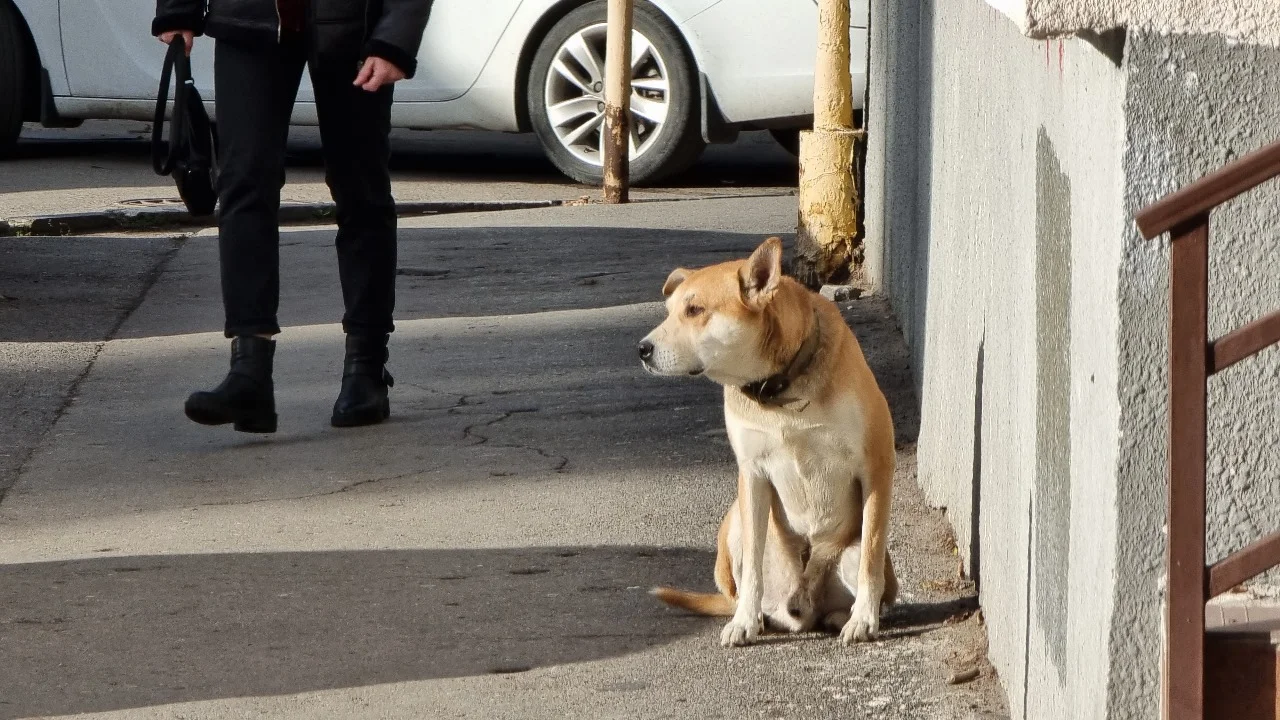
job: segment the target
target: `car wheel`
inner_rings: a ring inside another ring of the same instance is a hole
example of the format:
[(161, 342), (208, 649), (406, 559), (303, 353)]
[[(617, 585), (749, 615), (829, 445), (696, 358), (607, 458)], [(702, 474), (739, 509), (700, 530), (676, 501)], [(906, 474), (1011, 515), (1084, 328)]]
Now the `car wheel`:
[(794, 156), (798, 157), (799, 153), (800, 131), (797, 129), (774, 129), (769, 131), (776, 142), (789, 153)]
[[(527, 90), (531, 124), (549, 158), (564, 174), (581, 183), (598, 186), (603, 180), (604, 72), (607, 2), (595, 0), (566, 14), (544, 37), (533, 60)], [(696, 67), (675, 27), (659, 10), (644, 2), (637, 2), (633, 15), (629, 175), (632, 184), (652, 183), (687, 169), (703, 152)]]
[(23, 112), (26, 43), (20, 19), (7, 0), (0, 0), (0, 157), (6, 156), (12, 152), (22, 128)]

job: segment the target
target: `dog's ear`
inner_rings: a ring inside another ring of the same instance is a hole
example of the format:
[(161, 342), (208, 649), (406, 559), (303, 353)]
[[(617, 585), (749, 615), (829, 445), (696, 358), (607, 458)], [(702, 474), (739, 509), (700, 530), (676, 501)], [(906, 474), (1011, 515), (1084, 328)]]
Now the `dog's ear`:
[(779, 237), (769, 237), (753, 253), (740, 271), (740, 286), (744, 302), (750, 306), (762, 307), (768, 303), (777, 289), (782, 276), (782, 245)]
[(685, 280), (689, 273), (688, 269), (682, 268), (677, 268), (670, 273), (662, 288), (662, 293), (664, 297), (670, 297), (677, 287)]

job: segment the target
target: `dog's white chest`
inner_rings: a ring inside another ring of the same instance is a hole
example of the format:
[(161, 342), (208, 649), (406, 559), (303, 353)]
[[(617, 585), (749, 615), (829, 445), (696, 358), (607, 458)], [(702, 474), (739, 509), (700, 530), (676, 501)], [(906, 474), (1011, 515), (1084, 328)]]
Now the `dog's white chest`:
[(786, 415), (779, 413), (768, 413), (761, 416), (744, 418), (732, 413), (726, 413), (727, 429), (741, 469), (771, 483), (786, 513), (787, 519), (793, 530), (803, 535), (813, 535), (838, 522), (838, 516), (854, 498), (851, 487), (863, 470), (864, 459), (862, 418), (855, 408), (838, 412)]

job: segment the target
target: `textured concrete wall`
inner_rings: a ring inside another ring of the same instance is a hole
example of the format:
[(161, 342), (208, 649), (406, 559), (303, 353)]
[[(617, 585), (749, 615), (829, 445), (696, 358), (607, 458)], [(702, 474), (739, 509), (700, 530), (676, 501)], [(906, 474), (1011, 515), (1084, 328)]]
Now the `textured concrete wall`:
[[(1122, 235), (1119, 362), (1122, 437), (1117, 482), (1120, 507), (1117, 602), (1112, 642), (1115, 664), (1111, 692), (1115, 708), (1149, 708), (1158, 687), (1159, 605), (1163, 567), (1167, 426), (1168, 241), (1143, 241), (1130, 225)], [(1219, 37), (1131, 35), (1126, 54), (1129, 83), (1125, 108), (1129, 141), (1125, 156), (1125, 204), (1127, 215), (1154, 199), (1280, 137), (1280, 51), (1233, 44)], [(1209, 381), (1209, 558), (1210, 562), (1280, 527), (1280, 350), (1274, 347)], [(1280, 307), (1280, 183), (1273, 182), (1223, 208), (1211, 218), (1210, 335), (1217, 336)], [(1263, 579), (1275, 587), (1276, 572)]]
[(873, 3), (867, 193), (868, 270), (893, 300), (914, 353), (923, 409), (919, 451), (921, 484), (932, 501), (946, 507), (969, 572), (977, 579), (987, 618), (992, 660), (1001, 674), (1015, 718), (1105, 718), (1116, 515), (1114, 485), (1119, 411), (1116, 402), (1117, 284), (1122, 230), (1123, 72), (1103, 51), (1083, 41), (1033, 42), (982, 0)]
[(1237, 42), (1280, 47), (1280, 6), (1270, 0), (1139, 0), (986, 0), (1014, 21), (1026, 35), (1038, 38), (1125, 27), (1129, 30), (1162, 34), (1217, 34)]
[[(1140, 241), (1131, 219), (1140, 206), (1280, 136), (1280, 51), (1235, 43), (1222, 37), (1113, 32), (1062, 41), (1033, 41), (983, 0), (872, 0), (866, 210), (868, 274), (892, 299), (912, 348), (922, 405), (920, 480), (931, 501), (946, 507), (968, 569), (978, 581), (988, 620), (992, 660), (1001, 674), (1015, 718), (1155, 718), (1157, 706), (1165, 511), (1168, 243)], [(1274, 349), (1210, 382), (1210, 561), (1280, 525), (1280, 350)], [(1211, 332), (1217, 336), (1280, 305), (1280, 185), (1272, 185), (1214, 215)]]

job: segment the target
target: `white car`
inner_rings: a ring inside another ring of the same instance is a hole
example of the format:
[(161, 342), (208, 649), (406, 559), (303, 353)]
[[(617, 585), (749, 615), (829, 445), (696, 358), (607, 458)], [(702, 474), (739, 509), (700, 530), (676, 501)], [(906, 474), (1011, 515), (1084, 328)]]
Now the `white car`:
[[(418, 75), (397, 85), (392, 123), (397, 127), (423, 129), (461, 128), (536, 133), (550, 159), (567, 175), (582, 183), (599, 184), (602, 174), (603, 72), (606, 0), (435, 0), (420, 52)], [(685, 169), (695, 161), (707, 143), (732, 141), (740, 129), (769, 129), (794, 152), (794, 131), (810, 125), (817, 28), (816, 0), (637, 0), (633, 19), (631, 176), (634, 183), (652, 182)], [(165, 47), (149, 35), (154, 0), (0, 0), (0, 156), (13, 147), (24, 120), (65, 127), (84, 119), (151, 119)], [(867, 0), (854, 0), (851, 31), (854, 98), (859, 105), (865, 83)], [(205, 99), (212, 101), (213, 40), (198, 38), (192, 62), (196, 83)], [(304, 125), (316, 123), (312, 92), (305, 75), (292, 122)]]

